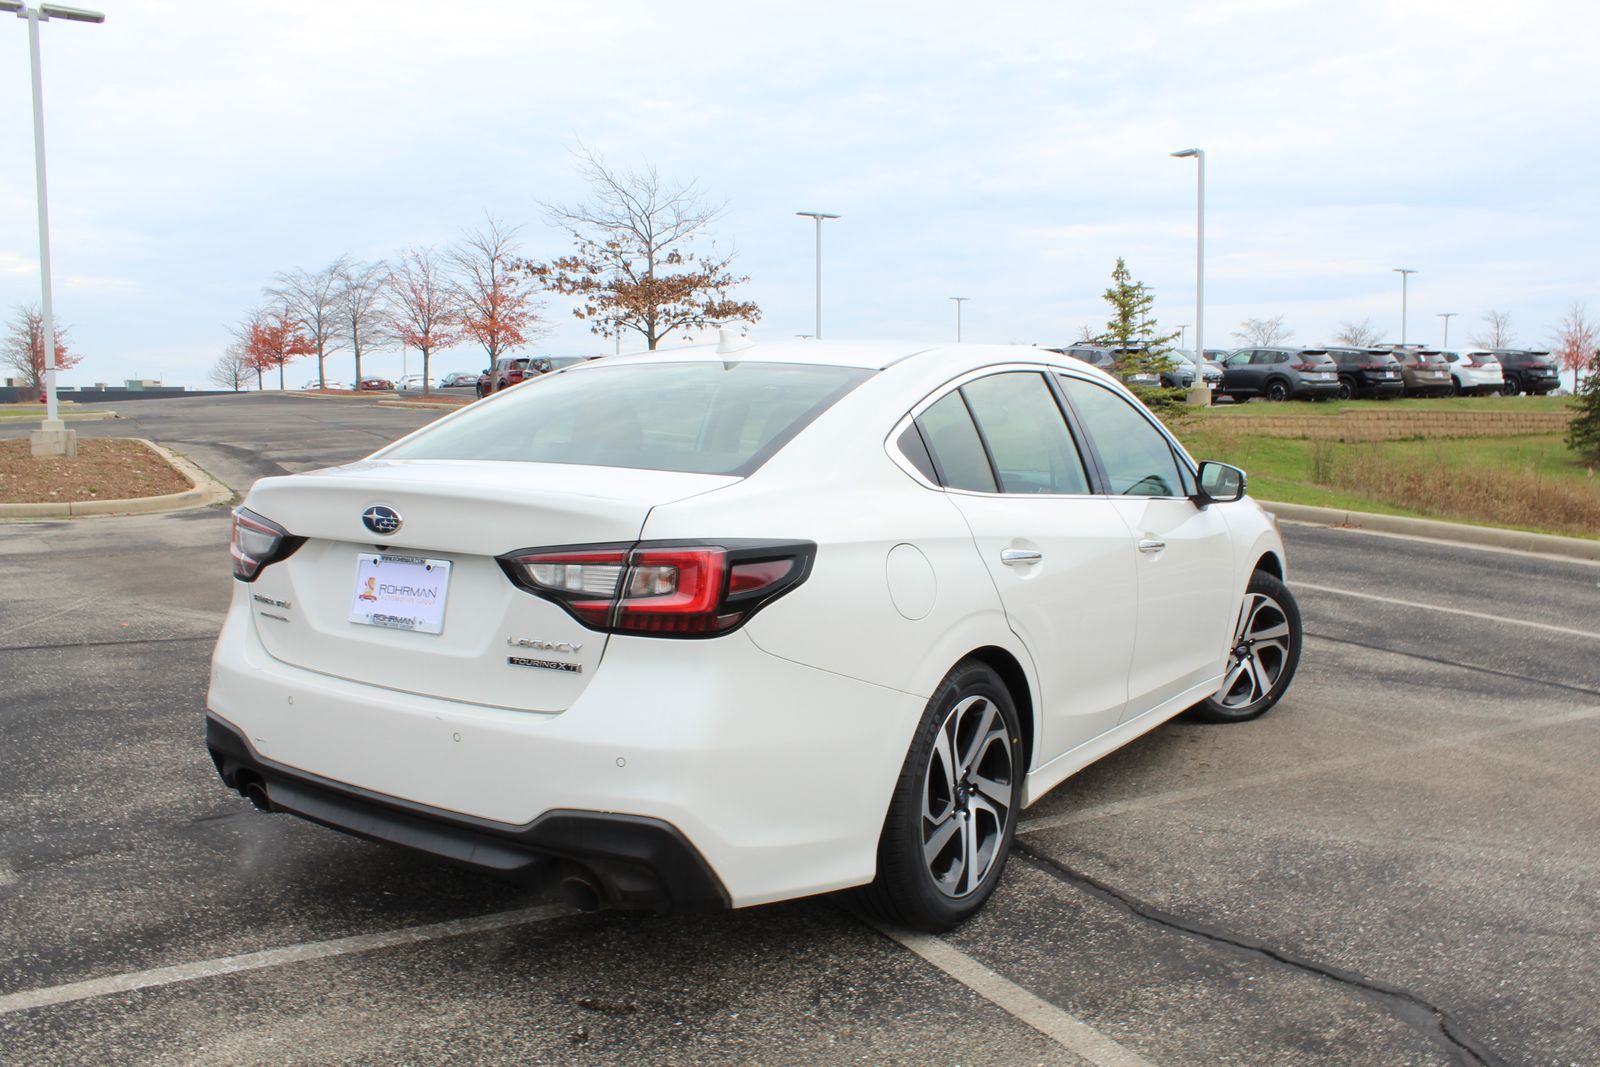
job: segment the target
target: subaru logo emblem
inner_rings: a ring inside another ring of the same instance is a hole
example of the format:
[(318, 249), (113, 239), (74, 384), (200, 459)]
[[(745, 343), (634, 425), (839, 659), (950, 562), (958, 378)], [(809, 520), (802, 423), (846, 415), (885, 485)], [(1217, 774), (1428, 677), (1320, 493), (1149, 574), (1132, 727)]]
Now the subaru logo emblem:
[(402, 523), (401, 516), (393, 509), (384, 505), (376, 505), (367, 509), (362, 515), (362, 520), (365, 526), (374, 533), (385, 535), (393, 534), (399, 529)]

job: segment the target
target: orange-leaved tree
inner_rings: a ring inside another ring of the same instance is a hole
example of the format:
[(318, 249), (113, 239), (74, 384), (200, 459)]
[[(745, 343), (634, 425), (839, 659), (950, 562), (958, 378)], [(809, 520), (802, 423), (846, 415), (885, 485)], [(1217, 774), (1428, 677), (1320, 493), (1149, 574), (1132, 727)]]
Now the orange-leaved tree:
[(454, 273), (454, 293), (460, 307), (463, 334), (483, 346), (491, 368), (499, 357), (544, 333), (540, 304), (533, 296), (531, 281), (516, 271), (517, 233), (521, 227), (508, 227), (490, 216), (481, 230), (466, 232), (451, 249), (448, 258)]
[(736, 321), (756, 322), (762, 313), (754, 302), (734, 300), (728, 292), (749, 280), (730, 271), (735, 254), (696, 251), (691, 246), (721, 214), (722, 206), (705, 203), (692, 181), (684, 184), (666, 183), (654, 168), (624, 172), (609, 169), (600, 157), (580, 145), (576, 153), (580, 168), (591, 189), (592, 201), (577, 206), (543, 205), (552, 223), (570, 232), (575, 243), (574, 253), (548, 262), (523, 262), (522, 269), (549, 291), (579, 299), (573, 315), (591, 323), (592, 333), (615, 338), (624, 330), (633, 330), (651, 351), (674, 331)]
[(285, 388), (285, 365), (296, 358), (315, 352), (315, 345), (305, 333), (299, 320), (286, 308), (258, 309), (247, 323), (245, 338), (245, 350), (249, 364), (257, 373), (259, 390), (263, 372), (276, 367), (280, 380), (280, 391)]
[[(44, 389), (46, 368), (43, 317), (38, 305), (17, 305), (13, 319), (0, 342), (0, 364), (17, 371), (27, 387), (37, 390)], [(54, 329), (55, 366), (57, 370), (71, 369), (82, 361), (82, 357), (71, 353), (67, 345), (67, 328), (56, 321)]]
[(431, 248), (411, 248), (402, 252), (388, 278), (390, 297), (388, 304), (392, 330), (406, 347), (418, 349), (422, 355), (423, 393), (430, 391), (430, 362), (433, 351), (455, 346), (462, 338), (462, 315), (458, 293), (447, 277), (442, 264)]
[(1579, 372), (1588, 369), (1600, 343), (1600, 322), (1589, 318), (1585, 303), (1575, 301), (1559, 324), (1553, 336), (1553, 353), (1560, 362), (1561, 367), (1573, 373), (1573, 394), (1579, 393)]

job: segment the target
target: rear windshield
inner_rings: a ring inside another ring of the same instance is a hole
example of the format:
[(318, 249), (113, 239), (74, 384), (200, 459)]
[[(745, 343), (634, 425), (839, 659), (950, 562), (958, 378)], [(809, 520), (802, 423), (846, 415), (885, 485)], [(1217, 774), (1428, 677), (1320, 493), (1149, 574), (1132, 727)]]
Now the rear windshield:
[(873, 372), (859, 368), (771, 363), (665, 362), (655, 364), (595, 365), (539, 377), (383, 453), (384, 459), (463, 459), (559, 463), (742, 476), (751, 473), (820, 414)]

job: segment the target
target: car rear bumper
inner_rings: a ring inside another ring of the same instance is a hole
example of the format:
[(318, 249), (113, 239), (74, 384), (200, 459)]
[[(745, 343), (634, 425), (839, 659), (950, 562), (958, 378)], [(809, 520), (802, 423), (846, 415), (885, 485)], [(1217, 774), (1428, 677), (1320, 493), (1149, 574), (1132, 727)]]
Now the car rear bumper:
[(1389, 397), (1403, 395), (1405, 388), (1404, 382), (1399, 379), (1361, 379), (1360, 386), (1363, 391), (1374, 397)]
[(548, 811), (525, 826), (511, 827), (386, 797), (290, 768), (260, 756), (238, 730), (215, 715), (206, 716), (206, 744), (221, 780), (266, 811), (287, 813), (364, 838), (409, 848), (467, 867), (534, 884), (550, 884), (566, 876), (591, 886), (598, 900), (615, 907), (661, 911), (698, 911), (728, 908), (729, 894), (701, 855), (676, 827), (657, 819), (590, 811)]
[(1338, 395), (1340, 387), (1339, 383), (1336, 379), (1332, 381), (1310, 381), (1298, 380), (1293, 387), (1293, 396), (1315, 398), (1334, 397)]
[[(224, 753), (240, 767), (291, 790), (278, 806), (320, 822), (518, 877), (538, 877), (536, 866), (502, 856), (504, 849), (575, 863), (576, 857), (549, 847), (545, 819), (589, 812), (637, 819), (681, 835), (734, 908), (835, 890), (872, 880), (882, 819), (926, 699), (771, 656), (741, 631), (703, 642), (614, 635), (582, 694), (561, 713), (514, 710), (443, 699), (338, 678), (281, 662), (267, 654), (245, 604), (237, 600), (218, 639), (206, 707), (249, 746)], [(675, 880), (661, 878), (667, 899), (705, 900), (706, 893), (682, 891)], [(428, 833), (392, 830), (394, 813), (423, 820)], [(386, 817), (380, 832), (363, 827), (374, 809)], [(377, 806), (350, 814), (351, 795)], [(330, 801), (329, 788), (348, 794)]]

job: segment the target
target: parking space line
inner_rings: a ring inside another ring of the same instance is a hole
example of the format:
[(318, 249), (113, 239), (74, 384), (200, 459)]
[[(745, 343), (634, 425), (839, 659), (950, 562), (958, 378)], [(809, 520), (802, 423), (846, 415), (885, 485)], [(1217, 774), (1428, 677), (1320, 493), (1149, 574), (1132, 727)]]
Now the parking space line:
[(1494, 622), (1520, 626), (1592, 639), (1600, 641), (1600, 633), (1501, 616), (1493, 614), (1429, 604), (1401, 599), (1296, 581), (1292, 581), (1291, 589), (1304, 589), (1325, 593), (1456, 615)]
[(545, 905), (449, 921), (315, 942), (109, 976), (56, 986), (0, 995), (0, 1016), (30, 1009), (79, 1001), (103, 996), (219, 976), (496, 930), (579, 914), (566, 905)]
[(947, 942), (929, 935), (871, 922), (874, 928), (1004, 1011), (1055, 1041), (1072, 1053), (1097, 1067), (1155, 1067), (1153, 1062), (1127, 1048), (1055, 1005), (1039, 997), (987, 967)]
[(1478, 742), (1525, 731), (1570, 724), (1600, 718), (1600, 707), (1567, 711), (1538, 719), (1513, 722), (1447, 737), (1436, 736), (1411, 744), (1404, 744), (1371, 755), (1333, 757), (1279, 770), (1219, 779), (1215, 784), (1183, 788), (1093, 806), (1056, 815), (1040, 816), (1022, 821), (1015, 831), (1019, 835), (1061, 828), (1094, 820), (1158, 808), (1180, 802), (1204, 799), (1236, 790), (1287, 783), (1331, 772), (1356, 768), (1429, 751), (1473, 746)]

